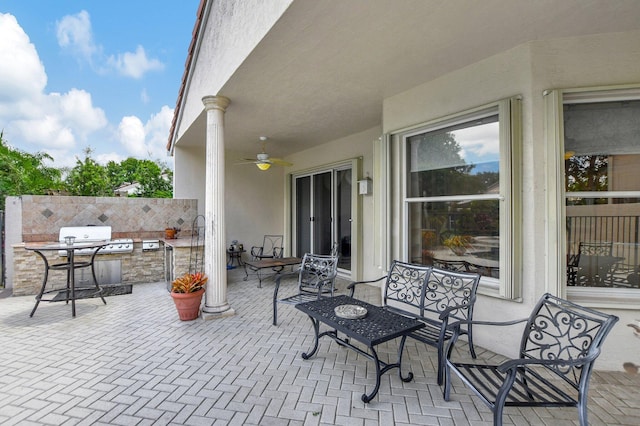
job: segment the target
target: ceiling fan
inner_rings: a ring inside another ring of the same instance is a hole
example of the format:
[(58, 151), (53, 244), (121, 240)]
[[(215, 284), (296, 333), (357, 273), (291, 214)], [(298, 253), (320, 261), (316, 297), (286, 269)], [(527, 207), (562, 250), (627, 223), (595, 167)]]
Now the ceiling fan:
[(286, 166), (292, 166), (293, 164), (285, 161), (281, 159), (277, 158), (270, 157), (268, 153), (265, 152), (265, 148), (267, 137), (261, 135), (260, 140), (262, 143), (262, 152), (257, 154), (255, 159), (245, 158), (243, 162), (237, 164), (255, 164), (260, 170), (265, 171), (269, 169), (271, 165)]

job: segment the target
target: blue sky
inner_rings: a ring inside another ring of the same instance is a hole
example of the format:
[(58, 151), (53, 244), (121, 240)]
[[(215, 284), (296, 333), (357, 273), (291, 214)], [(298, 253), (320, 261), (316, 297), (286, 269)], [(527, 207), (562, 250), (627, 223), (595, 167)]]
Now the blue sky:
[(54, 157), (56, 167), (74, 166), (76, 157), (83, 158), (86, 147), (93, 148), (93, 158), (103, 163), (111, 160), (120, 161), (126, 158), (159, 159), (171, 166), (172, 159), (166, 156), (166, 144), (194, 24), (199, 0), (111, 0), (107, 1), (49, 0), (0, 0), (0, 128), (4, 133), (3, 139), (15, 148), (28, 152), (45, 152)]

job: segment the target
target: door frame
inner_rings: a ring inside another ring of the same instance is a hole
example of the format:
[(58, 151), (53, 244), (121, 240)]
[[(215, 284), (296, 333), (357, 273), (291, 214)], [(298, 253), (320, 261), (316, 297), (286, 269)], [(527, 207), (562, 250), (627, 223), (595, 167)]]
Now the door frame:
[(285, 199), (285, 228), (286, 238), (288, 242), (287, 246), (291, 248), (290, 254), (293, 254), (293, 248), (297, 237), (295, 227), (295, 212), (292, 204), (294, 183), (296, 178), (318, 173), (348, 168), (350, 167), (352, 176), (351, 195), (352, 218), (351, 227), (351, 271), (339, 269), (339, 275), (346, 278), (357, 279), (361, 276), (361, 267), (362, 263), (361, 254), (362, 233), (361, 229), (362, 217), (362, 201), (358, 194), (358, 181), (361, 177), (362, 173), (362, 157), (345, 160), (326, 164), (308, 169), (300, 170), (287, 174), (286, 178)]

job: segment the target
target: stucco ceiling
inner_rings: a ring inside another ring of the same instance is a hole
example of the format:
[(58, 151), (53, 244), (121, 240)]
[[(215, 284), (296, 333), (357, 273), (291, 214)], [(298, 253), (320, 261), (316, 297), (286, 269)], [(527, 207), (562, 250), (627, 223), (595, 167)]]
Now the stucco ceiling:
[[(233, 101), (225, 116), (225, 140), (237, 151), (254, 152), (259, 147), (258, 136), (265, 135), (272, 139), (268, 149), (273, 156), (285, 156), (324, 142), (374, 127), (381, 122), (383, 99), (531, 40), (632, 30), (640, 28), (640, 0), (481, 0), (295, 0), (285, 13), (219, 92)], [(205, 118), (203, 113), (187, 133), (203, 135)]]

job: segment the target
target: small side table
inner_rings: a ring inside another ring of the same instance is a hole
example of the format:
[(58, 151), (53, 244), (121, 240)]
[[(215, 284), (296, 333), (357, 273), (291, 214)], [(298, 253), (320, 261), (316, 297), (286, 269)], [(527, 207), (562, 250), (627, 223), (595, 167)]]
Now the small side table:
[(227, 253), (229, 257), (227, 264), (230, 268), (234, 268), (233, 263), (234, 265), (234, 261), (236, 262), (237, 266), (244, 266), (244, 263), (242, 259), (242, 253), (246, 252), (247, 251), (243, 249), (241, 250), (235, 250), (227, 249)]

